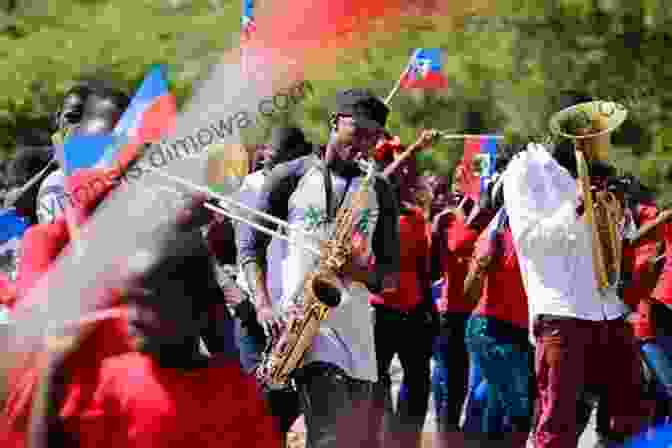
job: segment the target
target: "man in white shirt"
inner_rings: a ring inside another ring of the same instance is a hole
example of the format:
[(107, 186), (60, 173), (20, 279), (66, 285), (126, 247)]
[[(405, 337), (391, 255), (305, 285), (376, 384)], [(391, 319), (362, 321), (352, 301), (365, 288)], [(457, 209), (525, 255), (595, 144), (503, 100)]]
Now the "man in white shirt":
[(586, 389), (602, 391), (613, 419), (609, 438), (618, 443), (641, 430), (640, 386), (641, 382), (638, 350), (630, 327), (625, 319), (628, 310), (618, 297), (616, 289), (599, 291), (595, 280), (591, 233), (579, 208), (579, 191), (577, 186), (572, 144), (567, 142), (554, 148), (553, 155), (545, 146), (532, 144), (509, 164), (503, 179), (504, 196), (527, 294), (536, 349), (535, 366), (540, 409), (535, 436), (535, 448), (568, 448), (577, 446), (577, 400)]

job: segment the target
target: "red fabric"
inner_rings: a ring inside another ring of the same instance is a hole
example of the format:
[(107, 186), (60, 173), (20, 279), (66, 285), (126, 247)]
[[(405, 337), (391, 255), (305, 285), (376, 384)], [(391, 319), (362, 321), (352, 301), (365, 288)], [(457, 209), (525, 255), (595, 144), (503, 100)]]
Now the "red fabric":
[(5, 305), (9, 307), (13, 306), (16, 299), (16, 286), (15, 282), (11, 281), (4, 273), (0, 273), (0, 305)]
[[(507, 227), (504, 233), (499, 236), (500, 248), (489, 267), (484, 281), (482, 295), (480, 300), (474, 312), (478, 314), (494, 318), (511, 323), (526, 330), (529, 326), (528, 319), (528, 304), (518, 261), (510, 229)], [(479, 244), (488, 244), (487, 239), (480, 239)]]
[[(28, 294), (31, 289), (36, 286), (37, 283), (70, 240), (65, 220), (61, 218), (52, 223), (34, 225), (25, 232), (22, 242), (22, 255), (18, 267), (16, 288), (17, 292), (17, 301)], [(13, 308), (16, 303), (11, 303)]]
[(187, 373), (176, 369), (160, 368), (149, 356), (138, 353), (131, 353), (106, 360), (101, 367), (94, 400), (85, 411), (66, 420), (66, 429), (81, 439), (81, 448), (153, 448), (182, 447), (194, 442), (199, 448), (254, 447), (280, 447), (280, 436), (275, 424), (258, 392), (253, 379), (243, 375), (238, 364), (234, 362), (214, 361), (211, 367)]
[(443, 89), (448, 87), (448, 80), (441, 72), (435, 71), (429, 71), (425, 78), (416, 79), (414, 76), (407, 73), (402, 78), (400, 85), (401, 88), (414, 89)]
[[(60, 413), (63, 418), (75, 415), (88, 405), (94, 394), (97, 375), (101, 362), (108, 357), (131, 351), (132, 348), (127, 330), (128, 324), (125, 318), (101, 321), (75, 352), (70, 355), (65, 362), (65, 368), (68, 373), (67, 377), (70, 382), (66, 388), (67, 399), (61, 406)], [(8, 396), (3, 413), (4, 421), (0, 423), (0, 445), (4, 448), (24, 447), (26, 443), (25, 437), (34, 395), (40, 380), (40, 359), (45, 357), (40, 353), (26, 353), (15, 356), (16, 361), (8, 376)]]
[(464, 281), (468, 272), (470, 261), (479, 232), (468, 227), (462, 218), (458, 218), (452, 213), (448, 213), (444, 222), (440, 224), (442, 228), (438, 230), (438, 241), (435, 237), (431, 243), (443, 246), (438, 248), (441, 252), (441, 264), (445, 282), (437, 305), (440, 312), (470, 313), (473, 307), (464, 297)]
[[(69, 399), (62, 404), (61, 413), (65, 416), (78, 412), (92, 398), (98, 369), (102, 360), (107, 357), (130, 351), (133, 347), (128, 334), (127, 318), (123, 314), (121, 317), (98, 322), (74, 353), (70, 354), (64, 363), (70, 382), (66, 389)], [(8, 375), (8, 397), (0, 426), (0, 447), (23, 447), (25, 443), (25, 435), (33, 399), (40, 377), (40, 361), (45, 355), (37, 353), (13, 353), (14, 361)], [(19, 317), (18, 308), (28, 309), (32, 306), (24, 300), (29, 292), (46, 272), (71, 239), (64, 219), (60, 219), (53, 223), (33, 226), (25, 233), (22, 246), (23, 252), (19, 265), (17, 283), (17, 301), (14, 308), (14, 314)], [(107, 291), (106, 297), (110, 303), (117, 303), (119, 298), (114, 291)], [(91, 209), (81, 209), (90, 213)]]
[(668, 305), (672, 305), (672, 222), (663, 223), (663, 234), (665, 245), (665, 253), (666, 261), (662, 272), (652, 296), (657, 300)]
[[(658, 227), (647, 237), (641, 240), (636, 246), (625, 248), (623, 252), (624, 261), (632, 275), (632, 284), (623, 291), (623, 300), (632, 308), (639, 311), (641, 302), (648, 299), (656, 285), (656, 276), (654, 272), (649, 270), (649, 260), (656, 256), (657, 248), (657, 243), (663, 236), (662, 228)], [(642, 312), (638, 318), (632, 321), (635, 336), (642, 338), (654, 337), (655, 333), (652, 323), (647, 317), (650, 313), (646, 312), (646, 305), (642, 305)], [(655, 205), (641, 204), (637, 210), (639, 227), (655, 220), (658, 212)]]
[(95, 209), (112, 189), (119, 184), (119, 179), (123, 168), (133, 158), (125, 156), (124, 164), (111, 169), (94, 168), (78, 170), (66, 179), (66, 190), (71, 197), (70, 203), (74, 204), (73, 216), (78, 227), (82, 225), (92, 214)]
[(399, 288), (392, 292), (384, 292), (378, 295), (371, 295), (371, 303), (383, 305), (403, 311), (410, 311), (417, 307), (423, 299), (423, 292), (421, 286), (421, 278), (418, 273), (418, 269), (428, 269), (429, 246), (426, 236), (427, 224), (421, 210), (416, 208), (411, 210), (410, 214), (401, 216), (399, 228), (400, 236), (400, 261)]

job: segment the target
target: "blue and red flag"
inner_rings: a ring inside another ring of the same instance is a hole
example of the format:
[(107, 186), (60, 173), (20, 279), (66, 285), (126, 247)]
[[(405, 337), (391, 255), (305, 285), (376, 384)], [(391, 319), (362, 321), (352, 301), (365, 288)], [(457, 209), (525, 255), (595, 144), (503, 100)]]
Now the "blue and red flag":
[(14, 280), (16, 274), (18, 253), (23, 235), (30, 225), (27, 219), (18, 214), (16, 209), (8, 209), (0, 210), (0, 273), (4, 273), (10, 280)]
[(90, 136), (70, 136), (64, 144), (63, 153), (64, 169), (67, 176), (71, 175), (75, 170), (85, 168), (110, 168), (116, 163), (120, 163), (125, 166), (131, 160), (136, 157), (141, 144), (158, 140), (175, 129), (176, 121), (176, 103), (174, 95), (170, 93), (168, 84), (165, 74), (165, 67), (159, 65), (152, 68), (137, 91), (130, 104), (122, 116), (111, 134)]
[(243, 0), (243, 9), (241, 19), (241, 42), (245, 42), (251, 39), (252, 35), (256, 29), (256, 23), (254, 17), (254, 4), (253, 0)]
[(401, 80), (400, 87), (410, 89), (439, 89), (448, 87), (448, 80), (442, 72), (442, 49), (434, 48), (432, 49), (417, 49), (414, 54), (405, 73)]
[(495, 165), (497, 149), (497, 141), (502, 137), (494, 135), (466, 136), (464, 144), (464, 154), (459, 168), (461, 173), (461, 177), (460, 186), (463, 193), (475, 201), (479, 200), (481, 193), (486, 192), (489, 185), (495, 172)]

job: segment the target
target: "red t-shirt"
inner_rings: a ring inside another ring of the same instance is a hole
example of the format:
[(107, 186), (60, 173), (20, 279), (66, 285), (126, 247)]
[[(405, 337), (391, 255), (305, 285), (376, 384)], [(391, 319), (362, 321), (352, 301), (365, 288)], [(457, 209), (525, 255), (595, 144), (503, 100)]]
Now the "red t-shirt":
[(382, 305), (404, 311), (410, 311), (417, 307), (424, 298), (420, 283), (422, 278), (418, 273), (419, 269), (429, 269), (429, 246), (426, 236), (426, 221), (420, 209), (411, 209), (410, 213), (400, 216), (399, 232), (400, 236), (400, 259), (399, 288), (393, 292), (386, 292), (371, 295), (371, 303)]
[(252, 378), (244, 376), (237, 362), (217, 360), (209, 367), (188, 372), (160, 367), (149, 355), (130, 353), (105, 360), (100, 370), (94, 399), (85, 411), (66, 420), (66, 430), (80, 438), (80, 448), (181, 448), (188, 446), (227, 448), (255, 447), (268, 448), (280, 446), (280, 434), (262, 399)]
[(16, 286), (14, 282), (9, 279), (4, 273), (0, 273), (0, 305), (4, 305), (9, 307), (12, 306), (16, 298)]
[[(127, 319), (122, 309), (120, 316), (98, 322), (74, 353), (70, 354), (65, 362), (69, 381), (67, 388), (69, 400), (63, 403), (60, 414), (65, 415), (78, 412), (93, 396), (95, 380), (100, 363), (107, 357), (125, 353), (133, 349), (128, 333)], [(0, 446), (21, 447), (25, 445), (25, 434), (35, 391), (39, 383), (40, 371), (38, 364), (41, 353), (14, 353), (12, 366), (8, 373), (7, 386), (8, 396), (0, 426), (0, 442), (7, 438)], [(59, 220), (54, 223), (37, 225), (30, 228), (24, 236), (22, 248), (23, 254), (19, 265), (17, 283), (17, 300), (14, 305), (13, 316), (20, 319), (22, 309), (30, 309), (30, 304), (25, 302), (25, 298), (30, 290), (46, 272), (69, 240), (69, 236), (64, 220)], [(115, 295), (112, 291), (107, 294)]]
[(464, 298), (464, 282), (467, 275), (476, 240), (479, 236), (479, 232), (467, 226), (463, 219), (458, 219), (454, 213), (448, 212), (441, 220), (432, 240), (433, 250), (439, 250), (441, 260), (440, 264), (445, 280), (437, 306), (440, 312), (470, 313), (474, 306)]
[[(633, 328), (636, 338), (646, 338), (655, 336), (655, 330), (650, 319), (650, 307), (648, 301), (656, 284), (657, 276), (649, 271), (649, 260), (657, 255), (657, 243), (663, 236), (663, 230), (660, 226), (633, 247), (625, 247), (623, 253), (624, 260), (632, 276), (632, 282), (623, 292), (623, 301), (638, 312), (639, 318), (633, 321)], [(658, 211), (654, 204), (640, 204), (637, 209), (637, 219), (640, 227), (656, 219)]]
[(672, 222), (663, 223), (663, 234), (665, 245), (665, 264), (662, 273), (658, 280), (657, 286), (652, 294), (652, 297), (661, 302), (668, 305), (672, 305)]
[[(489, 266), (484, 280), (481, 298), (474, 312), (476, 314), (495, 318), (515, 325), (524, 329), (528, 329), (528, 304), (523, 282), (510, 228), (507, 226), (503, 233), (499, 235), (499, 248)], [(481, 238), (477, 244), (476, 252), (480, 252), (480, 244), (489, 244), (485, 238)]]

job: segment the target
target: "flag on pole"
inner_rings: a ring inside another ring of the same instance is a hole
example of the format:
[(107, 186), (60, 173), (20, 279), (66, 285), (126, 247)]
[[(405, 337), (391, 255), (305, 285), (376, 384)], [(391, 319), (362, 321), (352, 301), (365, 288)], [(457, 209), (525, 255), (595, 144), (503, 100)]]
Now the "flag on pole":
[(256, 23), (254, 19), (254, 4), (253, 0), (243, 0), (243, 8), (241, 20), (241, 42), (245, 42), (250, 40), (253, 34), (256, 29)]
[(111, 167), (116, 160), (124, 165), (136, 156), (140, 145), (150, 142), (155, 142), (176, 130), (176, 98), (170, 91), (166, 73), (166, 67), (162, 65), (155, 65), (149, 72), (136, 92), (129, 106), (124, 113), (112, 133), (114, 140), (105, 150), (104, 156), (96, 166), (101, 167)]
[(18, 263), (18, 255), (22, 238), (29, 225), (28, 221), (17, 213), (15, 209), (0, 210), (0, 271), (8, 276), (11, 281), (15, 280)]
[(461, 178), (460, 183), (463, 193), (475, 201), (479, 200), (480, 194), (486, 192), (489, 185), (495, 172), (495, 162), (497, 150), (497, 141), (501, 136), (489, 135), (483, 135), (464, 138), (464, 154), (458, 168)]
[(418, 49), (411, 60), (407, 69), (401, 79), (400, 87), (408, 89), (439, 89), (448, 87), (448, 81), (442, 72), (442, 53), (441, 49), (435, 48), (433, 49)]
[(253, 35), (256, 30), (256, 23), (254, 17), (254, 0), (243, 0), (241, 19), (241, 35), (240, 39), (241, 57), (241, 66), (244, 77), (245, 76), (249, 75), (249, 61), (248, 61), (250, 49), (247, 44), (251, 41)]

